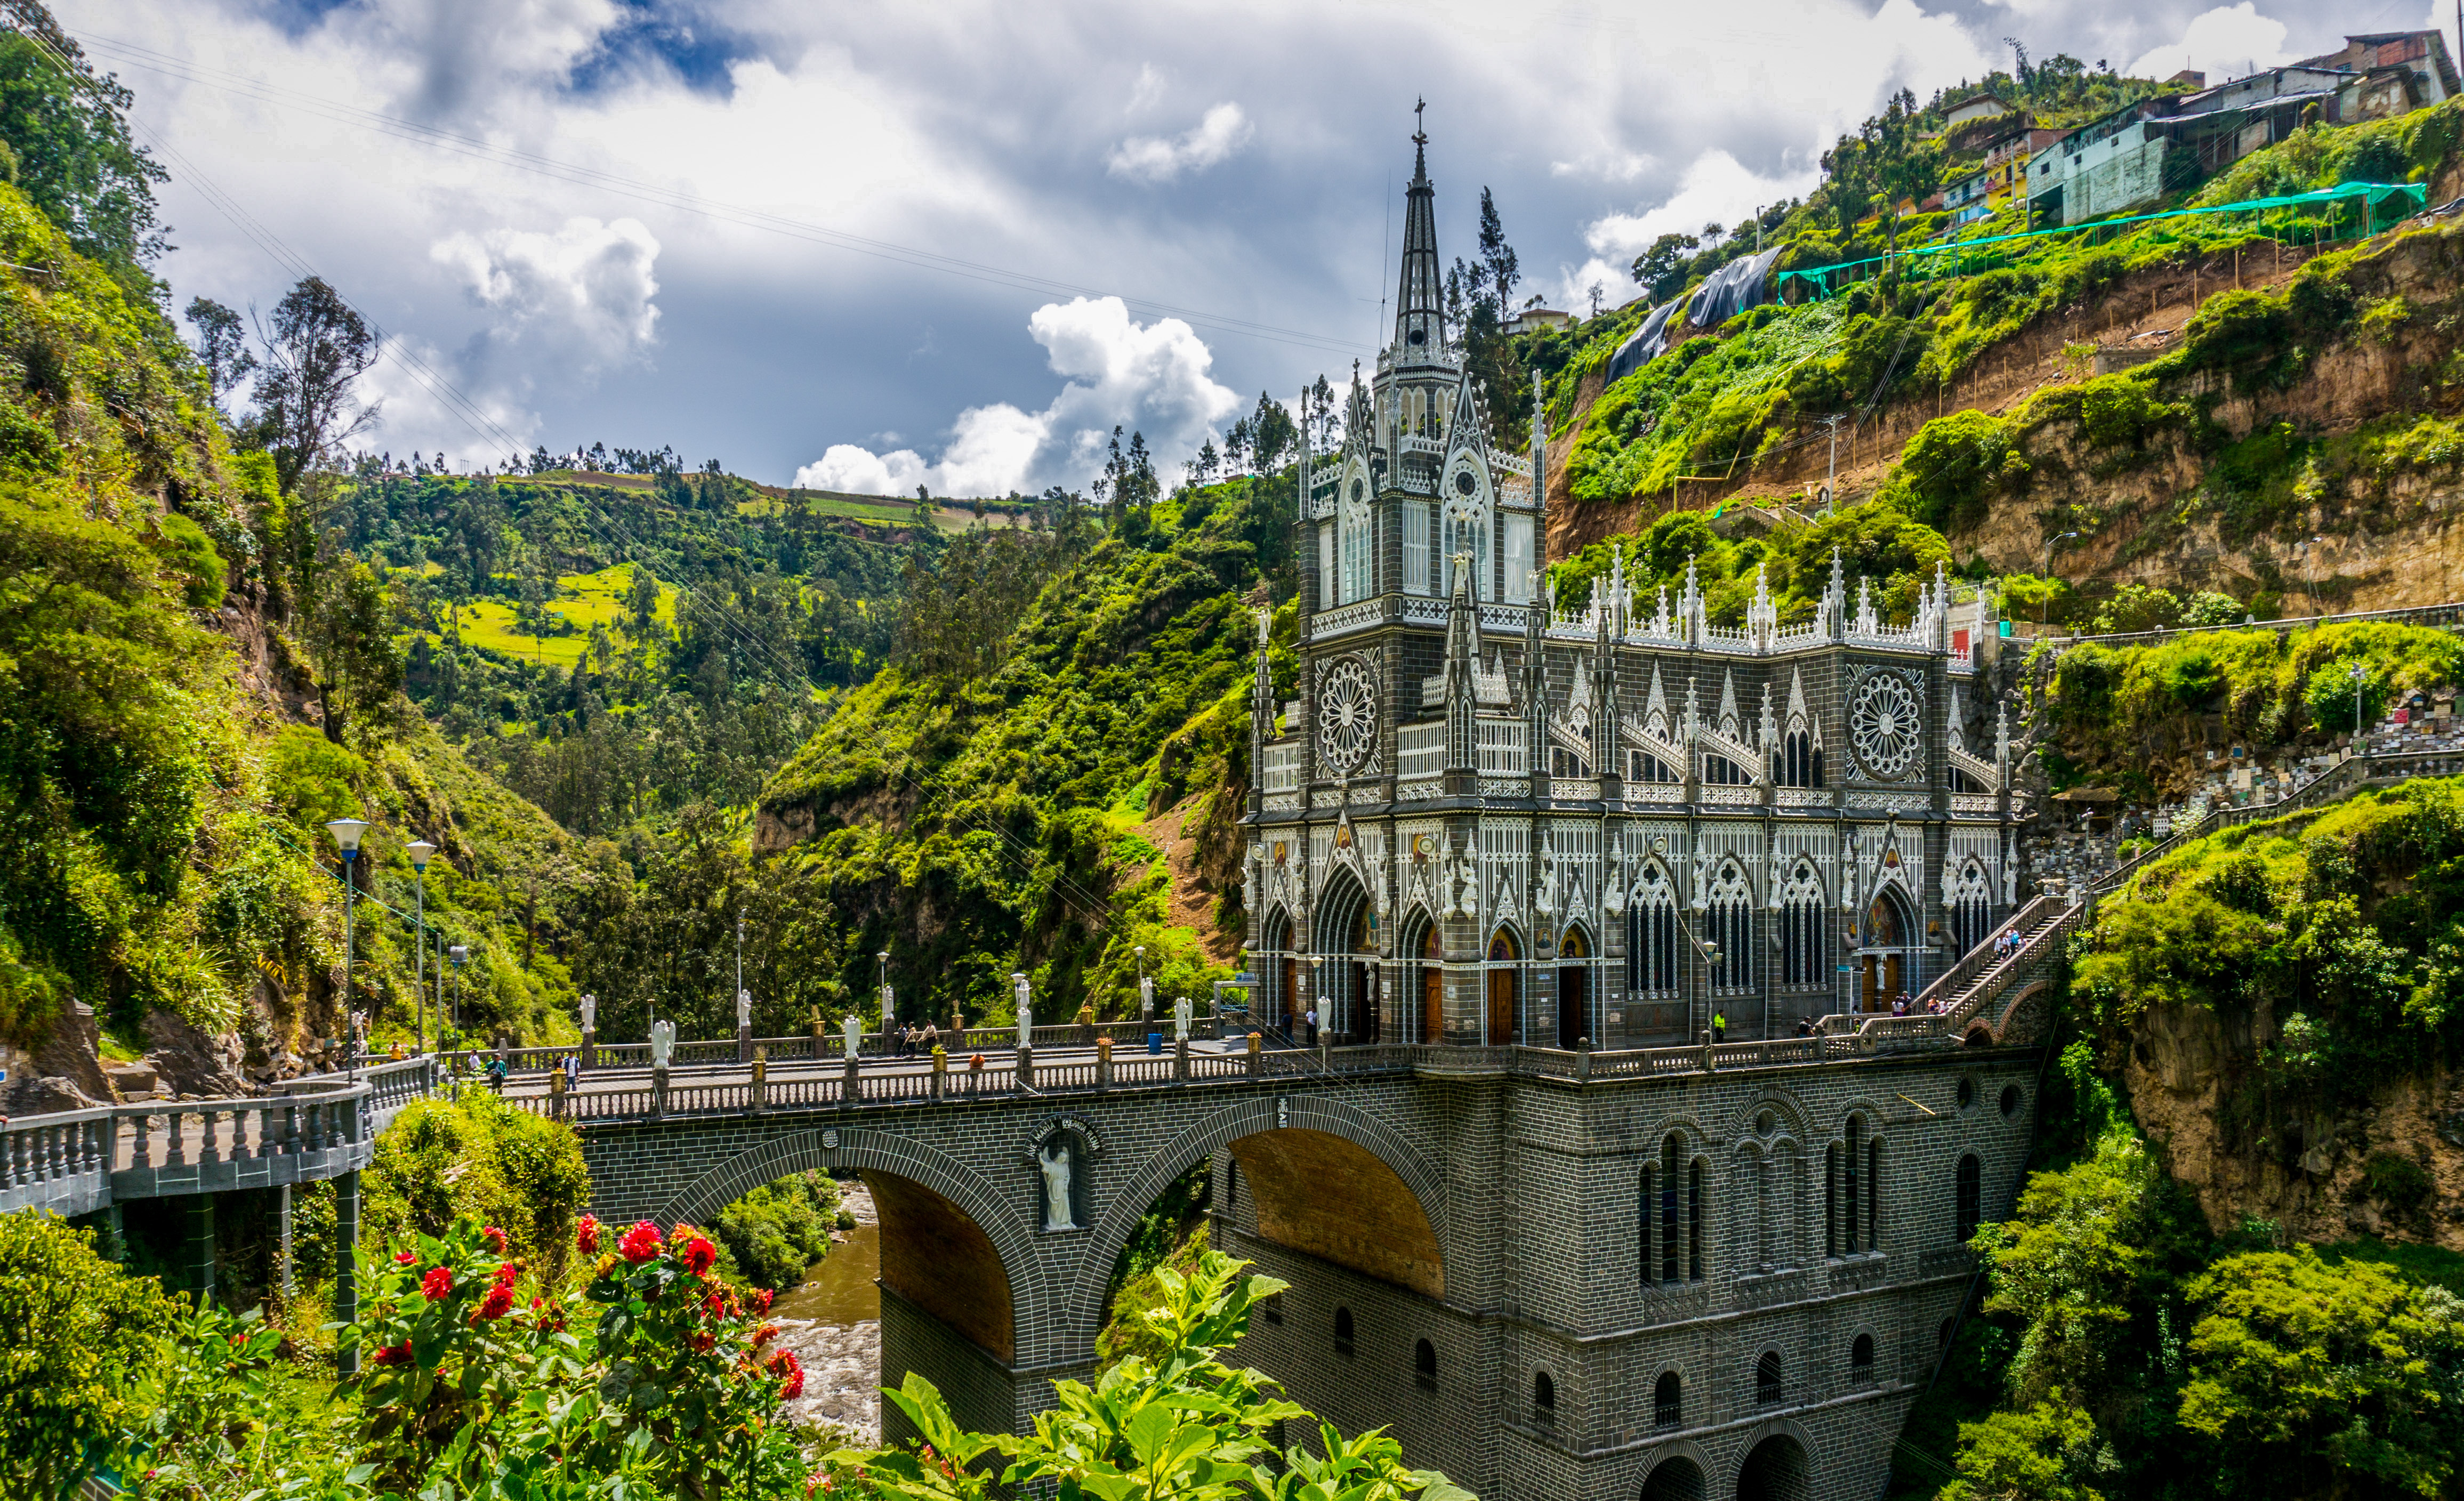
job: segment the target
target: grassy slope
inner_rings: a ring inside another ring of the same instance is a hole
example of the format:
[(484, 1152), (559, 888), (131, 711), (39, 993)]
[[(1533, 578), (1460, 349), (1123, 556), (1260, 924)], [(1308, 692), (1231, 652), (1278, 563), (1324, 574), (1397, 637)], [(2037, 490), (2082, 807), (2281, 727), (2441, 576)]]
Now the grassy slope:
[[(263, 632), (278, 671), (297, 661), (279, 626), (263, 623), (266, 558), (290, 522), (262, 460), (233, 454), (167, 320), (128, 301), (12, 189), (0, 190), (0, 323), (10, 354), (0, 370), (0, 1034), (34, 1038), (72, 1000), (90, 1003), (129, 1051), (148, 1010), (165, 1009), (271, 1048), (331, 1033), (343, 931), (324, 819), (363, 809), (377, 820), (366, 863), (379, 896), (411, 906), (397, 846), (409, 828), (437, 839), (459, 872), (431, 867), (431, 906), (479, 950), (473, 995), (535, 1027), (556, 982), (552, 965), (508, 971), (522, 950), (510, 886), (560, 878), (564, 841), (539, 812), (478, 777), (420, 723), (363, 757), (332, 744), (245, 688), (233, 638)], [(363, 906), (362, 998), (406, 996), (410, 954), (397, 925)]]
[(1143, 547), (1104, 540), (1049, 584), (1012, 635), (1012, 656), (993, 676), (966, 685), (913, 680), (895, 668), (851, 692), (762, 795), (767, 842), (802, 841), (779, 859), (863, 930), (858, 955), (890, 941), (895, 969), (932, 976), (934, 1009), (997, 1017), (1010, 1013), (1005, 976), (1015, 967), (1032, 972), (1045, 1005), (1068, 1013), (1086, 1000), (1109, 1016), (1133, 1007), (1137, 943), (1161, 995), (1199, 994), (1223, 971), (1205, 962), (1197, 934), (1170, 924), (1163, 859), (1136, 829), (1153, 813), (1195, 795), (1204, 805), (1188, 826), (1214, 850), (1218, 874), (1245, 776), (1246, 690), (1254, 630), (1242, 598), (1256, 583), (1262, 544), (1275, 546), (1290, 481), (1237, 479), (1197, 493), (1184, 525), (1157, 507), (1161, 535)]
[[(1867, 283), (1821, 304), (1756, 310), (1698, 337), (1587, 401), (1599, 368), (1640, 319), (1631, 307), (1588, 327), (1551, 385), (1551, 435), (1563, 445), (1566, 493), (1576, 507), (1661, 507), (1681, 477), (1691, 504), (1752, 484), (1758, 464), (1821, 453), (1814, 416), (1934, 395), (2019, 337), (2038, 337), (2059, 317), (2101, 318), (2101, 307), (2142, 275), (2174, 274), (2192, 258), (2229, 264), (2237, 249), (2268, 246), (2267, 232), (2306, 238), (2299, 225), (2222, 215), (2148, 225), (2108, 241), (2081, 235), (2042, 241), (2003, 268), (1937, 282)], [(2044, 528), (2089, 533), (2120, 521), (2135, 538), (2146, 517), (2085, 514), (2072, 500), (2103, 475), (2160, 467), (2172, 452), (2161, 439), (2167, 426), (2181, 430), (2199, 512), (2221, 513), (2231, 545), (2298, 523), (2293, 495), (2312, 463), (2325, 466), (2310, 484), (2359, 501), (2403, 473), (2453, 473), (2464, 451), (2450, 432), (2418, 430), (2423, 409), (2349, 439), (2242, 437), (2198, 426), (2210, 408), (2151, 392), (2162, 364), (2126, 375), (2057, 384), (2006, 418), (1965, 410), (1915, 440), (1884, 493), (1921, 519), (1959, 539), (1995, 507), (2061, 507)], [(2442, 182), (2453, 173), (2464, 103), (2349, 130), (2313, 129), (2249, 158), (2192, 196), (2203, 205), (2328, 185), (2356, 169)], [(2366, 325), (2360, 306), (2342, 328), (2279, 328), (2306, 358), (2317, 354), (2319, 334), (2392, 342), (2408, 320), (2406, 310), (2383, 306)], [(2200, 318), (2212, 327), (2258, 293), (2211, 295)], [(2262, 371), (2247, 359), (2241, 378), (2288, 384), (2300, 370)], [(2173, 357), (2182, 374), (2219, 370), (2222, 360)], [(1828, 242), (1795, 247), (1783, 265), (1832, 253)], [(2334, 277), (2353, 255), (2320, 262), (2319, 274)], [(2413, 309), (2410, 334), (2431, 321)]]

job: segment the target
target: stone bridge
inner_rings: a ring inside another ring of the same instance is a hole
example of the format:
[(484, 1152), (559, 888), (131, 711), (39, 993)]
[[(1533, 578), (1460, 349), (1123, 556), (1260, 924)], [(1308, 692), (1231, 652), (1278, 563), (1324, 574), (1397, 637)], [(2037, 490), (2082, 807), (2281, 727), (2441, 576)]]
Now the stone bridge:
[[(2079, 910), (2042, 902), (2013, 917), (2017, 948), (1944, 976), (1951, 1014), (1837, 1021), (1831, 1036), (1619, 1052), (1438, 1046), (1266, 1051), (1238, 1041), (1114, 1062), (1108, 1049), (994, 1054), (989, 1068), (826, 1058), (680, 1071), (595, 1070), (568, 1093), (556, 1074), (516, 1075), (509, 1095), (581, 1130), (603, 1220), (707, 1221), (748, 1189), (801, 1168), (861, 1173), (881, 1210), (884, 1385), (922, 1371), (970, 1426), (1019, 1429), (1050, 1402), (1054, 1379), (1091, 1377), (1116, 1258), (1159, 1192), (1196, 1163), (1212, 1162), (1214, 1243), (1292, 1285), (1262, 1313), (1238, 1355), (1349, 1430), (1389, 1424), (1415, 1463), (1441, 1468), (1485, 1497), (1868, 1497), (1882, 1481), (1892, 1443), (1966, 1302), (1974, 1268), (1964, 1243), (1978, 1224), (2008, 1214), (2025, 1164), (2041, 1071), (2039, 996)], [(1067, 1214), (1057, 1215), (1047, 1161), (1067, 1160)]]

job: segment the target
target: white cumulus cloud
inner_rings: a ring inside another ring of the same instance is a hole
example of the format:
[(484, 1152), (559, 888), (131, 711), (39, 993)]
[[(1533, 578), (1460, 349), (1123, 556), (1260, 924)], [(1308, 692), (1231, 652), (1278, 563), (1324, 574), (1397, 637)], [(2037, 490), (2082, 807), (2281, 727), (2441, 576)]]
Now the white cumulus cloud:
[(1702, 153), (1686, 167), (1674, 193), (1658, 205), (1640, 211), (1606, 215), (1586, 225), (1583, 237), (1592, 254), (1582, 265), (1561, 272), (1561, 306), (1587, 313), (1590, 289), (1600, 287), (1604, 306), (1619, 305), (1639, 293), (1631, 276), (1631, 262), (1662, 233), (1700, 234), (1707, 223), (1749, 224), (1756, 209), (1809, 191), (1818, 178), (1815, 172), (1777, 178), (1762, 176), (1746, 167), (1726, 150), (1714, 149)]
[(1041, 306), (1028, 320), (1028, 329), (1066, 384), (1044, 409), (1034, 413), (1006, 403), (971, 407), (957, 416), (937, 460), (928, 463), (911, 448), (877, 453), (853, 444), (833, 445), (796, 474), (797, 486), (875, 494), (906, 494), (921, 483), (939, 496), (992, 496), (1084, 480), (1099, 467), (1099, 456), (1114, 425), (1142, 430), (1167, 475), (1240, 407), (1236, 394), (1211, 377), (1212, 352), (1186, 322), (1169, 317), (1139, 324), (1119, 298), (1080, 298)]
[(2285, 23), (2257, 12), (2252, 0), (2243, 0), (2237, 5), (2211, 9), (2191, 19), (2179, 42), (2151, 49), (2127, 70), (2130, 75), (2163, 78), (2186, 68), (2203, 72), (2212, 83), (2294, 60), (2284, 47), (2289, 29)]
[(1187, 171), (1201, 170), (1222, 163), (1247, 143), (1254, 130), (1238, 102), (1224, 102), (1210, 108), (1197, 126), (1176, 138), (1132, 137), (1119, 143), (1109, 156), (1108, 167), (1112, 175), (1151, 183), (1168, 182)]
[(432, 244), (429, 257), (454, 273), (472, 298), (494, 314), (493, 339), (532, 341), (592, 369), (616, 364), (640, 354), (654, 341), (657, 320), (655, 265), (661, 245), (639, 220), (623, 217), (610, 222), (576, 215), (554, 232), (497, 229), (478, 236), (462, 231)]

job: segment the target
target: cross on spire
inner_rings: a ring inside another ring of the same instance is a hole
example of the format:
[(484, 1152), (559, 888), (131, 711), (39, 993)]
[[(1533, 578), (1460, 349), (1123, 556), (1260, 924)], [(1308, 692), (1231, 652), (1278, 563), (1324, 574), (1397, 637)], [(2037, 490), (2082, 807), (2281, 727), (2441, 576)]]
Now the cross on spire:
[(1417, 145), (1425, 145), (1427, 140), (1422, 117), (1425, 109), (1425, 99), (1416, 97), (1415, 114), (1416, 118), (1416, 128), (1412, 139)]

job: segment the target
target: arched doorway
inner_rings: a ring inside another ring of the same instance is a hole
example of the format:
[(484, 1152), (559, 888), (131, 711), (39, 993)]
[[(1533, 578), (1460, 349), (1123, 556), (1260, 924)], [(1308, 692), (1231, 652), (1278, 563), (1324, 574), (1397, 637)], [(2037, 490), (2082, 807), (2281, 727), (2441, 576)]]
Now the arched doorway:
[(1888, 1011), (1896, 996), (1912, 989), (1912, 945), (1915, 925), (1899, 890), (1887, 886), (1872, 900), (1861, 926), (1858, 961), (1860, 1009), (1869, 1013)]
[(1509, 931), (1501, 928), (1493, 935), (1487, 953), (1489, 963), (1486, 974), (1487, 1012), (1487, 1046), (1507, 1046), (1518, 1042), (1517, 1020), (1519, 1005), (1519, 948)]
[(1375, 913), (1369, 903), (1360, 902), (1353, 926), (1345, 1012), (1345, 1031), (1353, 1041), (1374, 1044), (1380, 1040), (1381, 985), (1379, 968), (1375, 961), (1377, 941)]
[(1589, 1019), (1589, 947), (1586, 936), (1579, 928), (1570, 928), (1564, 934), (1558, 948), (1557, 987), (1557, 1042), (1560, 1048), (1574, 1049), (1592, 1031)]
[[(1706, 1487), (1702, 1470), (1691, 1458), (1679, 1453), (1664, 1459), (1651, 1469), (1641, 1490), (1641, 1501), (1705, 1501)], [(1663, 1383), (1674, 1378), (1662, 1377)]]
[(1762, 1440), (1749, 1451), (1738, 1474), (1737, 1501), (1809, 1501), (1811, 1493), (1809, 1464), (1804, 1448), (1797, 1439), (1788, 1433), (1774, 1433)]
[(1440, 931), (1434, 922), (1423, 927), (1419, 947), (1419, 974), (1420, 1026), (1419, 1041), (1424, 1044), (1438, 1044), (1444, 1040), (1442, 950)]
[(1278, 911), (1269, 921), (1265, 938), (1272, 990), (1260, 1024), (1278, 1026), (1287, 1040), (1292, 1036), (1301, 1008), (1297, 1000), (1300, 989), (1298, 957), (1292, 950), (1291, 924), (1287, 916)]

